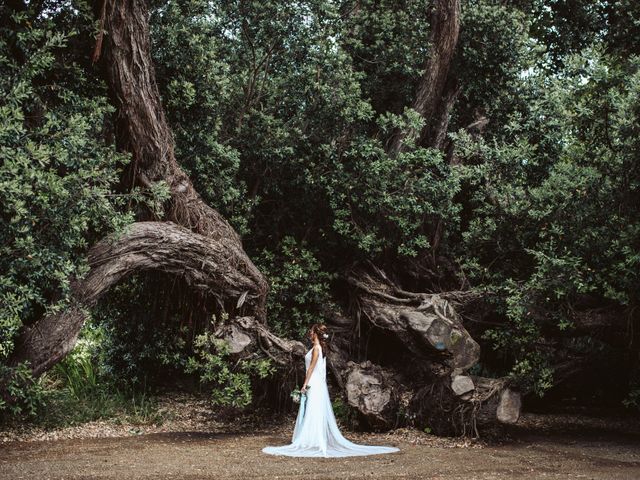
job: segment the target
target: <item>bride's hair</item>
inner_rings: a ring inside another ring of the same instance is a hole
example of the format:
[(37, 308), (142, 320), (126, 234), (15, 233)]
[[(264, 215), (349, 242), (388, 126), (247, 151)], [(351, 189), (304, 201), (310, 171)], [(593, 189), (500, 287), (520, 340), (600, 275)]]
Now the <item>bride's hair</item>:
[(314, 332), (318, 338), (322, 349), (323, 354), (325, 357), (330, 349), (329, 342), (329, 337), (328, 330), (326, 325), (321, 323), (314, 323), (310, 328), (310, 332)]

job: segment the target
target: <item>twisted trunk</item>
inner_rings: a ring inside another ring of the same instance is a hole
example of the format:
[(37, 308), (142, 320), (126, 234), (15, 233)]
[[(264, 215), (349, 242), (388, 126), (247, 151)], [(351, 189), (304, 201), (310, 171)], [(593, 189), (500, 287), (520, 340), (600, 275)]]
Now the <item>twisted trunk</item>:
[[(214, 332), (229, 341), (233, 354), (240, 358), (262, 351), (285, 369), (293, 364), (300, 365), (305, 348), (300, 343), (278, 338), (265, 327), (267, 282), (243, 251), (240, 237), (218, 212), (204, 203), (175, 159), (173, 138), (163, 111), (149, 51), (148, 10), (144, 0), (105, 0), (102, 10), (106, 39), (104, 43), (105, 75), (117, 113), (117, 141), (119, 149), (132, 153), (133, 160), (125, 178), (127, 184), (147, 188), (160, 181), (167, 182), (172, 196), (165, 209), (167, 222), (139, 222), (117, 240), (105, 239), (93, 246), (89, 253), (90, 272), (85, 278), (72, 280), (74, 306), (68, 311), (44, 317), (22, 332), (10, 364), (29, 360), (36, 375), (51, 367), (72, 349), (85, 318), (85, 312), (116, 283), (136, 271), (154, 269), (183, 277), (188, 285), (219, 298), (222, 305), (237, 316)], [(520, 396), (509, 390), (506, 379), (483, 379), (464, 374), (478, 360), (479, 348), (464, 327), (452, 304), (468, 295), (464, 292), (433, 294), (406, 292), (389, 280), (381, 270), (358, 269), (346, 276), (353, 291), (355, 309), (353, 316), (333, 315), (333, 347), (329, 364), (350, 405), (358, 411), (364, 424), (386, 429), (396, 425), (402, 408), (413, 422), (428, 423), (436, 433), (459, 432), (458, 417), (447, 414), (464, 410), (462, 426), (465, 430), (481, 417), (510, 422), (517, 420)], [(435, 124), (446, 130), (446, 118), (456, 95), (441, 99), (459, 30), (459, 0), (437, 0), (432, 29), (432, 50), (413, 106), (425, 117), (425, 129)], [(391, 145), (392, 155), (402, 150), (404, 137), (417, 132), (402, 132)], [(373, 354), (368, 353), (363, 333), (379, 343)], [(148, 211), (141, 218), (156, 220)], [(435, 132), (435, 141), (440, 142), (443, 134)]]
[[(338, 375), (345, 384), (349, 403), (359, 411), (362, 420), (372, 426), (387, 428), (398, 423), (399, 412), (403, 412), (410, 423), (427, 426), (439, 434), (478, 433), (477, 423), (484, 421), (511, 423), (517, 421), (520, 411), (520, 394), (510, 389), (508, 378), (490, 379), (469, 376), (466, 372), (479, 360), (480, 348), (464, 327), (453, 305), (475, 300), (471, 292), (446, 292), (435, 294), (405, 291), (389, 279), (385, 272), (370, 263), (369, 268), (360, 268), (348, 274), (347, 281), (352, 286), (358, 332), (364, 327), (370, 340), (371, 336), (380, 338), (379, 344), (386, 352), (377, 358), (384, 366), (367, 361), (361, 363), (343, 362), (350, 354), (344, 351), (338, 355), (341, 366)], [(430, 51), (411, 107), (422, 116), (424, 123), (421, 131), (395, 130), (386, 152), (393, 158), (406, 148), (407, 140), (414, 137), (418, 145), (441, 149), (448, 155), (450, 164), (454, 162), (451, 146), (446, 137), (450, 114), (460, 92), (458, 81), (450, 72), (460, 30), (460, 0), (436, 0), (431, 20)], [(442, 235), (442, 220), (437, 218), (432, 233), (432, 262), (435, 268), (435, 253)], [(349, 340), (343, 339), (339, 345), (349, 345)]]
[(391, 428), (403, 422), (422, 428), (428, 425), (434, 433), (446, 435), (478, 433), (478, 424), (494, 422), (513, 423), (518, 420), (520, 412), (520, 394), (511, 388), (507, 378), (491, 379), (469, 375), (467, 371), (479, 361), (480, 347), (466, 330), (457, 311), (477, 302), (479, 294), (469, 291), (454, 291), (435, 294), (405, 291), (387, 277), (383, 270), (371, 264), (353, 269), (347, 275), (347, 281), (352, 287), (353, 314), (349, 318), (335, 312), (331, 321), (335, 333), (332, 343), (331, 361), (335, 366), (333, 373), (345, 390), (348, 403), (357, 411), (361, 424), (378, 429)]

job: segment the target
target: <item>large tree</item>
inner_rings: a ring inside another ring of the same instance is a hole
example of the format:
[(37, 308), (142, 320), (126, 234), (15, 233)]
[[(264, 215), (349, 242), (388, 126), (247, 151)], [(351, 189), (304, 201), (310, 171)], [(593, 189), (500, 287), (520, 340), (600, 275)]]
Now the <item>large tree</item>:
[[(168, 186), (169, 198), (164, 207), (165, 219), (188, 229), (176, 230), (170, 222), (138, 223), (114, 241), (107, 237), (89, 250), (89, 274), (72, 282), (73, 307), (65, 312), (47, 315), (23, 329), (8, 364), (13, 365), (29, 360), (35, 374), (40, 374), (65, 356), (73, 346), (84, 320), (84, 309), (89, 308), (117, 282), (136, 271), (154, 269), (181, 275), (191, 287), (201, 289), (218, 298), (223, 309), (238, 313), (238, 308), (265, 323), (266, 280), (243, 251), (239, 236), (222, 216), (203, 201), (176, 160), (174, 142), (161, 102), (150, 52), (149, 15), (146, 2), (139, 0), (116, 2), (105, 0), (98, 8), (101, 30), (94, 54), (94, 61), (102, 55), (105, 78), (116, 113), (116, 140), (119, 149), (133, 156), (123, 180), (124, 185), (152, 189), (161, 182)], [(399, 391), (409, 391), (425, 381), (445, 385), (441, 390), (451, 401), (481, 405), (503, 387), (483, 389), (482, 383), (460, 375), (478, 360), (478, 346), (467, 333), (453, 309), (436, 294), (415, 294), (399, 290), (378, 267), (371, 265), (374, 270), (358, 269), (345, 275), (368, 322), (383, 329), (399, 345), (395, 366), (379, 367), (370, 363), (350, 363), (353, 340), (358, 344), (361, 338), (349, 335), (336, 336), (332, 365), (339, 383), (344, 386), (350, 403), (371, 423), (389, 427), (393, 421), (400, 401)], [(436, 100), (444, 87), (459, 28), (459, 5), (457, 1), (437, 4), (433, 17), (431, 55), (426, 62), (424, 78), (418, 88), (418, 112), (430, 117), (440, 108)], [(400, 368), (400, 362), (407, 354), (422, 357), (420, 369)], [(372, 378), (382, 379), (379, 388), (388, 389), (395, 385), (392, 395), (381, 396), (370, 388)], [(450, 431), (457, 421), (452, 416), (436, 425), (441, 432)], [(517, 402), (514, 409), (497, 417), (502, 420), (516, 421), (519, 409)], [(433, 417), (433, 408), (426, 409), (420, 401), (412, 407)], [(270, 345), (294, 352), (292, 345), (281, 341)], [(138, 214), (139, 220), (154, 220), (153, 211)], [(505, 410), (505, 402), (501, 399), (498, 412)], [(462, 427), (476, 417), (463, 418)], [(391, 156), (401, 153), (392, 147)]]
[[(582, 14), (563, 20), (548, 17), (538, 2), (446, 1), (424, 2), (332, 1), (318, 0), (282, 5), (277, 2), (173, 2), (146, 4), (140, 1), (96, 3), (94, 11), (103, 32), (94, 51), (99, 68), (90, 66), (87, 43), (83, 43), (86, 70), (106, 85), (115, 111), (115, 144), (133, 160), (121, 174), (118, 195), (168, 189), (168, 200), (157, 209), (137, 208), (134, 226), (112, 242), (105, 237), (88, 250), (89, 273), (70, 282), (77, 308), (44, 316), (32, 311), (11, 363), (31, 358), (39, 373), (60, 359), (71, 348), (84, 319), (82, 308), (90, 307), (113, 286), (140, 271), (163, 271), (157, 282), (181, 278), (184, 286), (232, 316), (219, 331), (240, 358), (260, 352), (286, 367), (286, 359), (304, 352), (301, 344), (271, 334), (270, 325), (283, 337), (293, 338), (319, 317), (333, 326), (331, 365), (334, 379), (363, 423), (387, 428), (409, 420), (443, 433), (475, 430), (476, 420), (517, 421), (521, 394), (542, 393), (554, 383), (577, 378), (596, 357), (588, 342), (634, 356), (637, 344), (623, 345), (620, 317), (633, 326), (634, 275), (626, 273), (637, 237), (630, 205), (636, 183), (632, 157), (617, 145), (632, 146), (637, 133), (623, 126), (624, 113), (633, 116), (635, 67), (624, 60), (625, 48), (603, 17), (630, 28), (633, 10), (612, 2), (603, 9), (578, 1)], [(575, 54), (599, 38), (609, 42), (612, 51), (585, 71)], [(562, 212), (568, 197), (590, 185), (592, 203), (581, 200), (570, 207), (582, 219), (575, 224)], [(611, 218), (610, 230), (628, 224), (618, 241), (587, 218)], [(599, 204), (621, 177), (614, 216)], [(593, 247), (604, 254), (585, 271), (586, 251)], [(573, 72), (586, 72), (595, 83), (566, 82)], [(562, 46), (554, 36), (560, 30), (571, 41)], [(155, 284), (149, 284), (145, 295), (156, 296)], [(579, 134), (585, 126), (593, 130), (589, 137)], [(596, 186), (598, 174), (609, 180)], [(190, 315), (202, 306), (188, 305)], [(271, 292), (261, 271), (272, 281)], [(197, 312), (207, 320), (211, 311)], [(539, 46), (549, 42), (549, 54)]]

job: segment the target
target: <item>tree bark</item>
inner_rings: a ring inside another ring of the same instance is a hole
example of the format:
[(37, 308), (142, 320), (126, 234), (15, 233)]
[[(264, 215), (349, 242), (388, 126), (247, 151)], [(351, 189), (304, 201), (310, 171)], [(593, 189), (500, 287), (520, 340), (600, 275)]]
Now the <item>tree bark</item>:
[[(456, 308), (476, 304), (478, 293), (466, 291), (435, 293), (407, 292), (391, 281), (381, 269), (370, 264), (353, 269), (346, 276), (353, 289), (351, 324), (340, 314), (332, 315), (333, 331), (331, 361), (335, 366), (333, 372), (345, 390), (348, 402), (358, 413), (360, 422), (370, 428), (387, 429), (405, 422), (423, 429), (427, 425), (434, 433), (443, 435), (470, 434), (478, 435), (478, 425), (485, 423), (515, 423), (520, 415), (520, 394), (511, 388), (509, 378), (492, 379), (472, 376), (466, 372), (479, 361), (480, 348), (465, 328)], [(368, 348), (372, 336), (376, 351), (371, 352)], [(378, 356), (379, 365), (370, 359)]]
[[(72, 349), (85, 318), (85, 312), (116, 283), (136, 271), (155, 269), (181, 276), (189, 286), (215, 296), (232, 311), (235, 304), (242, 315), (219, 327), (215, 334), (229, 341), (233, 353), (241, 357), (261, 351), (283, 366), (300, 365), (305, 351), (301, 343), (278, 338), (265, 328), (267, 282), (243, 251), (240, 237), (218, 212), (204, 203), (175, 159), (173, 138), (162, 108), (149, 51), (148, 10), (144, 0), (104, 0), (104, 25), (107, 33), (104, 48), (106, 78), (117, 113), (117, 148), (133, 153), (128, 182), (145, 188), (164, 180), (170, 188), (171, 199), (166, 208), (166, 222), (138, 222), (114, 243), (110, 237), (96, 244), (89, 252), (90, 274), (72, 282), (74, 306), (68, 311), (44, 317), (22, 333), (11, 361), (11, 366), (30, 359), (34, 373), (39, 374), (52, 366)], [(337, 314), (332, 320), (334, 334), (329, 363), (339, 385), (345, 390), (349, 404), (358, 411), (364, 423), (379, 428), (395, 427), (401, 408), (433, 427), (436, 433), (458, 432), (457, 418), (442, 415), (450, 408), (467, 411), (462, 427), (475, 426), (478, 411), (498, 421), (515, 421), (519, 412), (518, 395), (509, 393), (507, 379), (479, 379), (464, 374), (478, 360), (479, 346), (468, 333), (447, 298), (464, 297), (451, 292), (440, 295), (404, 291), (378, 269), (354, 271), (346, 277), (353, 288), (356, 310), (350, 319)], [(432, 23), (432, 50), (413, 106), (425, 119), (425, 130), (436, 124), (435, 141), (440, 141), (456, 94), (442, 96), (457, 39), (459, 27), (459, 0), (437, 0)], [(360, 352), (363, 329), (383, 337), (388, 344), (383, 366), (367, 360)], [(401, 132), (389, 150), (394, 155), (402, 150), (405, 136), (417, 132)], [(445, 402), (433, 403), (423, 395), (436, 391)], [(501, 398), (510, 398), (507, 406)]]
[(420, 141), (427, 138), (433, 127), (433, 121), (439, 110), (448, 113), (447, 102), (452, 104), (451, 95), (443, 95), (453, 57), (457, 45), (460, 27), (460, 0), (436, 0), (432, 16), (430, 38), (429, 36), (430, 52), (424, 64), (424, 73), (418, 85), (412, 108), (418, 112), (424, 119), (424, 125), (421, 132), (399, 130), (395, 131), (388, 148), (389, 155), (394, 156), (402, 152), (405, 147), (405, 139), (409, 136), (417, 135)]

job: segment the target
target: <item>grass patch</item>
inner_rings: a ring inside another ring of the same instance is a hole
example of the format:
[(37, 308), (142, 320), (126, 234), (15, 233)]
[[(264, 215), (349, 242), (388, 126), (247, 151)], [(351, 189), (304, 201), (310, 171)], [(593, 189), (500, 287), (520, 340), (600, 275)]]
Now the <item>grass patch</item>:
[(117, 387), (99, 375), (91, 358), (81, 356), (76, 358), (69, 357), (54, 367), (51, 377), (53, 384), (60, 382), (57, 388), (46, 389), (51, 393), (45, 401), (49, 406), (48, 413), (43, 419), (46, 426), (64, 426), (80, 424), (96, 420), (114, 420), (114, 423), (151, 424), (161, 425), (162, 418), (158, 411), (156, 398), (145, 390), (122, 389)]
[(35, 426), (50, 429), (62, 428), (99, 420), (108, 420), (116, 424), (161, 425), (164, 419), (158, 410), (157, 397), (144, 389), (139, 390), (119, 388), (105, 376), (100, 374), (91, 357), (71, 354), (49, 371), (43, 374), (38, 380), (43, 392), (43, 403), (35, 415), (25, 417), (5, 419), (5, 427), (17, 426)]

